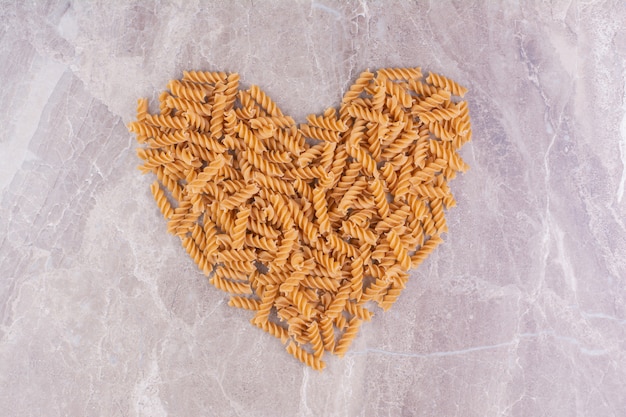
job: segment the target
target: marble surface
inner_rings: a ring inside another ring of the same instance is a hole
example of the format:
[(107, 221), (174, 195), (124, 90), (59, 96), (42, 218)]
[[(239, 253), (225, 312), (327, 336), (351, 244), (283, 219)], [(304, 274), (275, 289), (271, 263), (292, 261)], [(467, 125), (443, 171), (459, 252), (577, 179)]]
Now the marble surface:
[[(0, 1), (0, 126), (0, 415), (14, 416), (624, 416), (626, 412), (626, 30), (626, 7), (622, 1), (477, 1), (373, 2), (245, 1), (228, 2), (74, 1), (4, 1)], [(331, 358), (324, 373), (312, 372), (285, 354), (279, 342), (248, 324), (249, 314), (226, 306), (225, 296), (210, 286), (173, 236), (168, 235), (148, 189), (153, 177), (140, 175), (133, 136), (126, 131), (138, 97), (155, 99), (170, 78), (179, 78), (185, 69), (239, 71), (245, 84), (259, 83), (296, 120), (335, 104), (361, 69), (414, 65), (445, 74), (469, 87), (474, 140), (461, 151), (472, 170), (450, 183), (459, 205), (448, 213), (449, 231), (442, 246), (415, 272), (395, 308), (365, 325), (345, 359)]]

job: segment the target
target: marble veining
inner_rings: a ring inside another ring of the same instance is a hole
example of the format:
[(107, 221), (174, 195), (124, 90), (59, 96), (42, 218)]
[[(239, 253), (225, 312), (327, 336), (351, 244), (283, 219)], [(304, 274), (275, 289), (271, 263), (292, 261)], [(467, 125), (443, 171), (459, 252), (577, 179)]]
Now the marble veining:
[[(623, 416), (626, 412), (626, 198), (626, 8), (622, 1), (277, 1), (52, 1), (0, 2), (0, 76), (3, 81), (0, 141), (0, 415), (14, 416), (588, 416)], [(472, 169), (450, 183), (459, 205), (447, 213), (449, 231), (442, 246), (417, 270), (394, 308), (365, 324), (345, 359), (330, 358), (323, 374), (308, 370), (287, 355), (278, 341), (249, 325), (247, 313), (227, 307), (225, 296), (211, 287), (166, 228), (148, 190), (152, 177), (139, 174), (133, 136), (126, 131), (138, 97), (149, 97), (153, 103), (170, 78), (179, 78), (185, 69), (238, 71), (244, 85), (259, 84), (284, 110), (298, 120), (336, 104), (361, 69), (415, 65), (444, 74), (467, 86), (475, 140), (460, 152)]]

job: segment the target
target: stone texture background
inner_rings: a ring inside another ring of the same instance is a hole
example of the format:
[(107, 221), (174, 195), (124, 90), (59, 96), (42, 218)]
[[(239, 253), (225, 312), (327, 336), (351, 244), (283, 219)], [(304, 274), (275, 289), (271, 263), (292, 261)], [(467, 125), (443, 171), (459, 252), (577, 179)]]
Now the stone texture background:
[[(621, 416), (626, 408), (626, 197), (626, 8), (621, 1), (457, 1), (245, 1), (42, 1), (20, 2), (0, 1), (0, 202), (0, 411), (6, 416), (540, 416)], [(259, 84), (296, 121), (337, 103), (361, 69), (415, 65), (446, 75), (467, 86), (475, 139), (461, 151), (472, 169), (450, 183), (459, 205), (448, 213), (449, 231), (446, 240), (420, 269), (413, 271), (407, 289), (392, 310), (365, 324), (346, 359), (331, 358), (323, 374), (308, 370), (286, 354), (279, 342), (248, 324), (249, 314), (226, 306), (226, 297), (211, 287), (166, 228), (148, 189), (153, 178), (139, 174), (133, 136), (126, 131), (138, 97), (156, 98), (168, 81), (188, 69), (239, 71), (244, 84)]]

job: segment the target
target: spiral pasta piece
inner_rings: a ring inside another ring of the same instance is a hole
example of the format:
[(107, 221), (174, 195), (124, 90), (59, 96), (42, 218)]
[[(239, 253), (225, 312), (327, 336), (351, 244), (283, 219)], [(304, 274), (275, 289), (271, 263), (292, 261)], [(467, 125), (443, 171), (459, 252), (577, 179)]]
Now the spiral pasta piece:
[(396, 301), (405, 287), (408, 279), (408, 274), (403, 273), (397, 275), (393, 278), (391, 286), (388, 288), (387, 293), (383, 296), (381, 301), (379, 302), (379, 306), (385, 311), (389, 310)]
[(317, 358), (322, 358), (324, 351), (324, 345), (319, 326), (317, 322), (313, 321), (309, 326), (307, 330), (308, 330), (308, 336), (310, 340), (312, 346), (313, 352), (313, 356)]
[(418, 184), (411, 187), (414, 192), (419, 196), (428, 197), (429, 199), (446, 198), (447, 194), (441, 187), (435, 186), (428, 184)]
[(246, 233), (248, 221), (250, 214), (251, 210), (249, 206), (245, 206), (245, 207), (239, 210), (236, 216), (231, 235), (232, 239), (232, 249), (243, 249), (243, 246), (246, 240)]
[(265, 152), (267, 150), (260, 140), (256, 136), (252, 131), (245, 123), (239, 122), (236, 127), (236, 132), (243, 140), (247, 147), (252, 149), (254, 152), (259, 153)]
[(434, 73), (430, 72), (426, 80), (426, 81), (436, 87), (439, 87), (449, 91), (453, 94), (462, 97), (466, 94), (468, 90), (454, 81), (441, 75)]
[(382, 153), (382, 158), (387, 160), (392, 159), (399, 154), (406, 151), (409, 146), (415, 143), (418, 136), (417, 132), (413, 131), (403, 131), (397, 139), (388, 145)]
[(409, 90), (414, 92), (419, 96), (425, 98), (437, 93), (440, 89), (430, 84), (421, 82), (417, 80), (409, 80)]
[(405, 108), (411, 108), (412, 103), (413, 99), (407, 90), (400, 85), (396, 83), (389, 82), (385, 84), (386, 90), (388, 94), (397, 99), (398, 103)]
[(281, 164), (286, 164), (291, 163), (292, 159), (289, 153), (287, 152), (275, 150), (270, 150), (265, 153), (265, 155), (266, 159), (270, 162)]
[(165, 104), (168, 108), (175, 109), (185, 112), (189, 111), (203, 116), (211, 116), (212, 106), (208, 104), (201, 103), (183, 98), (170, 96), (166, 100)]
[(304, 136), (328, 142), (334, 143), (339, 142), (340, 138), (340, 134), (334, 130), (329, 130), (322, 128), (305, 124), (300, 126), (300, 129)]
[(444, 213), (443, 212), (443, 202), (442, 198), (436, 198), (431, 201), (431, 207), (432, 217), (435, 224), (435, 228), (437, 229), (437, 235), (448, 231)]
[(340, 263), (327, 254), (322, 251), (315, 249), (311, 249), (310, 253), (320, 266), (324, 267), (328, 271), (332, 274), (338, 272), (341, 268)]
[(341, 103), (349, 103), (360, 96), (362, 92), (369, 84), (374, 78), (374, 74), (369, 71), (363, 71), (358, 77), (354, 83), (349, 89), (344, 96)]
[(313, 308), (308, 301), (304, 291), (295, 290), (290, 293), (290, 298), (295, 306), (297, 307), (298, 311), (302, 314), (304, 318), (309, 319), (313, 316), (314, 312)]
[(267, 321), (275, 300), (278, 295), (279, 289), (278, 285), (266, 285), (262, 293), (261, 302), (254, 318), (254, 322), (257, 323)]
[(194, 71), (183, 71), (183, 80), (186, 80), (198, 83), (214, 84), (222, 82), (225, 82), (227, 78), (227, 74), (223, 72)]
[(256, 85), (252, 85), (249, 90), (250, 95), (259, 105), (263, 110), (267, 111), (268, 114), (272, 116), (283, 116), (283, 114), (276, 104)]
[(325, 234), (329, 232), (331, 228), (330, 219), (328, 215), (326, 197), (324, 189), (318, 188), (313, 189), (313, 200), (315, 211), (316, 216), (316, 220), (319, 226), (320, 233)]
[(301, 168), (293, 168), (285, 172), (284, 175), (285, 179), (290, 179), (294, 180), (298, 178), (304, 180), (310, 180), (322, 178), (326, 177), (326, 173), (324, 169), (318, 166), (314, 167), (307, 167), (309, 166)]
[(376, 162), (380, 162), (382, 155), (382, 145), (381, 138), (384, 137), (385, 132), (388, 130), (386, 126), (379, 125), (374, 123), (371, 128), (366, 132), (368, 148), (366, 148)]
[(196, 244), (192, 237), (185, 237), (182, 242), (183, 246), (189, 255), (198, 266), (202, 270), (204, 274), (208, 276), (211, 272), (211, 268), (209, 263), (206, 258), (202, 252)]
[(218, 138), (222, 136), (224, 125), (224, 119), (225, 111), (229, 110), (228, 106), (228, 99), (227, 95), (223, 94), (216, 94), (213, 104), (210, 125), (209, 130), (213, 138)]
[(242, 157), (248, 161), (251, 165), (266, 175), (276, 177), (280, 177), (284, 175), (283, 171), (281, 169), (277, 164), (270, 162), (263, 158), (263, 156), (253, 152), (249, 150), (245, 150), (242, 154)]
[(228, 305), (230, 306), (253, 311), (259, 310), (260, 306), (260, 302), (258, 300), (247, 297), (237, 296), (231, 296), (229, 300)]
[(280, 339), (282, 343), (286, 343), (289, 337), (287, 330), (280, 326), (275, 323), (268, 321), (261, 321), (252, 319), (252, 323), (266, 332)]
[(379, 123), (385, 125), (389, 122), (388, 116), (380, 112), (374, 111), (362, 106), (357, 105), (353, 105), (348, 108), (348, 113), (353, 117), (370, 122)]
[(146, 143), (149, 148), (163, 148), (183, 142), (189, 139), (180, 131), (176, 131), (173, 133), (163, 134), (153, 138), (147, 140)]
[(201, 132), (209, 132), (210, 128), (210, 124), (208, 120), (203, 115), (192, 112), (187, 110), (184, 115), (188, 122), (190, 126), (196, 129)]
[(171, 91), (173, 95), (191, 101), (202, 103), (206, 103), (207, 99), (207, 94), (203, 89), (199, 88), (193, 88), (189, 87), (181, 82), (176, 80), (173, 80), (168, 83), (168, 89)]
[(225, 158), (220, 154), (216, 159), (212, 161), (209, 165), (190, 182), (188, 183), (187, 188), (191, 190), (196, 190), (203, 187), (206, 183), (214, 179), (218, 174), (220, 168), (226, 164)]
[(387, 194), (382, 181), (380, 179), (376, 179), (369, 183), (368, 188), (371, 192), (374, 198), (377, 210), (381, 218), (384, 219), (388, 216), (389, 212), (389, 204), (387, 200)]
[(343, 132), (347, 130), (347, 127), (343, 121), (335, 118), (335, 117), (322, 116), (308, 115), (307, 120), (309, 125), (312, 126), (332, 131)]
[(280, 286), (280, 292), (286, 295), (293, 292), (297, 290), (300, 285), (301, 281), (306, 277), (306, 273), (302, 271), (294, 271)]
[(390, 246), (393, 251), (394, 255), (397, 259), (404, 271), (410, 269), (411, 261), (407, 251), (403, 246), (399, 236), (393, 229), (387, 232), (387, 238)]
[(270, 201), (272, 205), (273, 213), (273, 217), (269, 220), (276, 220), (281, 225), (283, 229), (289, 230), (293, 228), (294, 222), (291, 210), (289, 209), (285, 200), (278, 195), (275, 194), (270, 196)]
[(438, 108), (427, 112), (423, 112), (418, 114), (419, 119), (425, 123), (433, 123), (440, 122), (453, 119), (460, 114), (460, 110), (457, 108)]
[(222, 262), (238, 262), (253, 261), (256, 257), (255, 251), (251, 249), (232, 249), (228, 250), (223, 250), (218, 253), (218, 260)]
[(367, 182), (363, 180), (356, 180), (348, 189), (343, 192), (341, 199), (338, 204), (338, 210), (345, 214), (352, 204), (362, 193), (367, 187)]
[(348, 300), (351, 289), (350, 282), (346, 280), (340, 287), (335, 297), (332, 301), (328, 308), (326, 309), (325, 314), (329, 319), (334, 319), (340, 315), (344, 309), (346, 304)]
[(374, 315), (371, 311), (364, 307), (350, 300), (346, 305), (346, 311), (359, 319), (363, 321), (370, 321)]
[(300, 131), (294, 126), (289, 129), (279, 129), (277, 132), (276, 141), (282, 145), (286, 150), (292, 152), (296, 156), (300, 155), (305, 149), (305, 139)]
[(344, 221), (342, 224), (342, 230), (345, 234), (357, 239), (362, 242), (372, 245), (376, 244), (377, 240), (376, 234), (369, 229), (362, 228), (349, 221)]
[(253, 177), (254, 181), (260, 186), (288, 196), (293, 196), (295, 192), (293, 185), (285, 181), (280, 178), (269, 176), (260, 172), (254, 172)]
[(164, 217), (167, 219), (171, 218), (174, 212), (162, 189), (160, 188), (159, 183), (156, 181), (151, 184), (151, 191), (159, 209)]
[[(330, 170), (336, 156), (336, 152), (335, 151), (337, 147), (336, 143), (329, 142), (323, 143), (322, 153), (320, 157), (319, 163), (322, 168), (326, 171)], [(335, 174), (332, 171), (328, 173), (328, 177), (332, 175), (334, 181)]]
[(335, 250), (336, 250), (345, 255), (349, 257), (353, 258), (359, 254), (359, 250), (349, 243), (343, 240), (337, 233), (332, 232), (327, 235), (327, 240), (328, 246)]
[(232, 280), (236, 280), (243, 281), (249, 280), (249, 273), (223, 265), (219, 265), (215, 270), (215, 275), (221, 278), (227, 278)]
[(148, 114), (148, 100), (145, 98), (140, 98), (137, 102), (136, 113), (136, 117), (137, 121), (141, 122), (145, 121), (146, 118)]
[(309, 288), (318, 289), (334, 292), (339, 287), (339, 283), (336, 279), (324, 276), (317, 275), (315, 276), (306, 276), (302, 279), (301, 284)]
[(303, 212), (293, 200), (289, 200), (288, 206), (291, 212), (293, 218), (296, 224), (303, 232), (306, 237), (311, 241), (317, 240), (319, 230)]
[(430, 181), (434, 178), (436, 174), (440, 172), (446, 167), (447, 163), (445, 159), (439, 158), (429, 163), (423, 168), (415, 171), (411, 179), (412, 184), (426, 183)]
[(248, 225), (251, 231), (256, 234), (269, 239), (275, 239), (281, 235), (281, 232), (270, 226), (264, 223), (256, 221), (249, 221)]
[(351, 299), (357, 300), (357, 301), (361, 299), (363, 288), (363, 279), (365, 274), (364, 269), (364, 258), (363, 253), (361, 256), (354, 258), (350, 264), (350, 274), (351, 284), (350, 285), (351, 289), (349, 297)]
[(236, 207), (240, 206), (250, 199), (259, 191), (259, 187), (255, 184), (250, 184), (239, 190), (230, 196), (226, 199), (220, 202), (219, 207), (223, 210), (232, 210)]
[(438, 141), (432, 140), (428, 142), (430, 152), (438, 158), (445, 159), (450, 166), (454, 170), (464, 172), (468, 170), (468, 166), (455, 151), (451, 150), (442, 143)]
[(128, 124), (128, 130), (142, 137), (153, 138), (159, 136), (163, 132), (159, 128), (145, 124), (144, 122), (132, 122)]
[(294, 229), (289, 229), (284, 235), (279, 246), (278, 247), (274, 261), (274, 265), (279, 268), (284, 266), (290, 254), (297, 239), (298, 235), (297, 231)]
[(363, 321), (357, 317), (353, 317), (350, 321), (347, 328), (339, 341), (335, 347), (334, 352), (338, 357), (343, 357), (354, 340)]
[(313, 355), (305, 351), (301, 348), (297, 346), (294, 342), (290, 342), (286, 349), (288, 353), (292, 355), (301, 362), (305, 364), (315, 370), (322, 371), (325, 367), (325, 363), (321, 360)]
[(365, 302), (373, 300), (381, 300), (383, 295), (387, 292), (390, 284), (386, 279), (377, 278), (374, 283), (367, 287), (364, 292), (361, 298), (360, 302)]
[(377, 74), (380, 78), (381, 76), (392, 80), (406, 80), (419, 79), (423, 77), (420, 67), (414, 67), (412, 68), (385, 68), (377, 70)]
[(323, 346), (326, 351), (333, 352), (335, 345), (335, 338), (333, 320), (327, 317), (323, 317), (319, 322), (318, 328), (322, 339)]
[(271, 252), (277, 251), (277, 245), (275, 240), (271, 240), (265, 237), (249, 233), (245, 235), (245, 245), (256, 248)]

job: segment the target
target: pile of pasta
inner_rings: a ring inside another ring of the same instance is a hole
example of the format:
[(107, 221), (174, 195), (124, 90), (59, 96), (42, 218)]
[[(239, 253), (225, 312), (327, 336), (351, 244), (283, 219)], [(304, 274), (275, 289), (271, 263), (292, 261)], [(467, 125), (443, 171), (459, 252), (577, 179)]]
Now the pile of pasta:
[(290, 354), (315, 370), (323, 370), (325, 352), (344, 356), (363, 322), (371, 319), (375, 305), (387, 311), (406, 287), (409, 268), (418, 266), (442, 242), (441, 234), (447, 231), (444, 209), (456, 205), (447, 181), (468, 168), (456, 151), (472, 138), (467, 102), (459, 100), (467, 90), (446, 77), (432, 73), (424, 76), (419, 68), (390, 68), (363, 72), (345, 94), (339, 108), (329, 108), (321, 115), (308, 115), (306, 123), (297, 125), (257, 85), (243, 90), (238, 73), (190, 71), (170, 82), (159, 98), (159, 113), (150, 115), (146, 98), (138, 101), (137, 119), (128, 126), (143, 146), (138, 149), (142, 172), (157, 174), (150, 189), (167, 223), (167, 231), (181, 238), (183, 247), (214, 286), (230, 294), (230, 305), (255, 312), (250, 322), (281, 340)]

